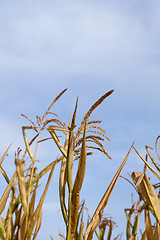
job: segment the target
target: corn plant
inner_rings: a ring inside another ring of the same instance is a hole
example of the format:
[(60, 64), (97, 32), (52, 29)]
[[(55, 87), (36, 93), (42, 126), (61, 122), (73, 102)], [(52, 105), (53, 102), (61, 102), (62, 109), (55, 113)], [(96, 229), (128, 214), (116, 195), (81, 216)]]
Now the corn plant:
[[(93, 104), (82, 120), (80, 126), (76, 129), (76, 116), (78, 105), (78, 98), (73, 112), (73, 116), (69, 118), (68, 125), (59, 120), (57, 115), (50, 110), (60, 97), (65, 93), (67, 89), (65, 89), (56, 97), (42, 117), (36, 116), (36, 124), (28, 116), (21, 114), (30, 122), (30, 126), (22, 126), (22, 131), (26, 149), (24, 153), (18, 148), (15, 154), (15, 172), (10, 180), (6, 172), (3, 168), (2, 164), (10, 147), (10, 145), (0, 160), (0, 169), (8, 185), (3, 195), (0, 200), (0, 216), (4, 211), (8, 200), (10, 201), (6, 216), (5, 218), (0, 217), (0, 238), (10, 240), (22, 240), (35, 239), (41, 226), (42, 216), (42, 208), (53, 173), (56, 164), (61, 162), (59, 178), (59, 197), (61, 210), (66, 228), (66, 236), (59, 236), (67, 240), (92, 240), (94, 232), (99, 240), (104, 239), (104, 234), (107, 226), (109, 228), (107, 240), (111, 239), (111, 235), (114, 222), (103, 217), (103, 212), (108, 202), (114, 187), (121, 172), (127, 160), (133, 144), (102, 197), (92, 216), (88, 221), (86, 226), (84, 226), (83, 214), (84, 204), (80, 204), (80, 194), (84, 180), (87, 161), (87, 157), (92, 154), (95, 149), (105, 154), (107, 158), (111, 159), (111, 157), (104, 147), (102, 143), (105, 139), (110, 141), (105, 132), (100, 126), (101, 121), (97, 120), (89, 120), (91, 114), (103, 101), (113, 93), (113, 90), (106, 93)], [(36, 165), (36, 159), (39, 144), (50, 139), (53, 140), (61, 154), (59, 158), (52, 162), (39, 172)], [(36, 207), (35, 201), (40, 179), (49, 172), (50, 171), (46, 185)], [(73, 180), (73, 166), (75, 161), (78, 161), (78, 166), (75, 178)], [(59, 131), (65, 135), (65, 144), (63, 146), (58, 135)], [(29, 141), (26, 131), (34, 131), (34, 137)], [(41, 133), (45, 130), (51, 135), (46, 138), (41, 138)], [(30, 149), (32, 144), (35, 146), (34, 151)], [(51, 113), (53, 117), (48, 118)], [(99, 234), (96, 232), (99, 227)], [(117, 239), (121, 236), (118, 236), (114, 239)], [(28, 156), (29, 161), (26, 160)]]
[[(105, 132), (99, 125), (101, 121), (94, 120), (89, 122), (89, 118), (91, 114), (102, 102), (106, 98), (114, 91), (112, 90), (105, 94), (97, 101), (93, 104), (82, 120), (81, 124), (77, 130), (75, 124), (78, 101), (77, 99), (76, 103), (72, 118), (69, 122), (67, 129), (61, 128), (57, 128), (53, 125), (48, 127), (47, 129), (62, 154), (62, 158), (61, 165), (59, 183), (59, 190), (61, 210), (66, 227), (66, 240), (81, 239), (88, 240), (93, 238), (93, 235), (96, 230), (102, 223), (102, 215), (103, 211), (107, 204), (116, 182), (127, 160), (130, 151), (133, 145), (133, 143), (126, 157), (115, 175), (106, 191), (100, 201), (91, 219), (89, 220), (85, 230), (84, 229), (83, 217), (82, 219), (81, 217), (79, 234), (77, 230), (81, 212), (80, 207), (80, 193), (82, 186), (85, 174), (87, 156), (92, 154), (91, 150), (95, 149), (102, 152), (110, 159), (112, 159), (105, 149), (101, 142), (105, 139), (110, 140), (105, 134)], [(66, 135), (65, 143), (63, 147), (55, 131), (63, 131)], [(74, 180), (72, 176), (73, 170), (73, 165), (75, 160), (79, 161), (78, 162), (78, 167), (75, 179)], [(68, 203), (64, 202), (67, 196), (68, 198)], [(66, 185), (68, 189), (68, 197), (66, 191)], [(89, 141), (90, 145), (86, 145)]]
[[(134, 208), (134, 204), (133, 204), (131, 209), (129, 209), (129, 213), (125, 215), (127, 215), (127, 240), (131, 240), (132, 239), (137, 240), (138, 227), (138, 223), (139, 219), (141, 213), (144, 212), (145, 225), (145, 229), (141, 235), (141, 240), (152, 240), (152, 239), (156, 240), (160, 239), (160, 210), (159, 191), (157, 194), (157, 190), (160, 187), (159, 182), (157, 184), (153, 184), (151, 183), (151, 179), (147, 177), (147, 173), (146, 172), (147, 168), (152, 172), (156, 179), (160, 180), (160, 170), (159, 165), (154, 158), (151, 153), (152, 152), (149, 151), (154, 149), (148, 146), (145, 147), (147, 153), (145, 158), (144, 159), (140, 153), (137, 150), (133, 145), (133, 148), (138, 155), (144, 163), (145, 164), (143, 172), (132, 172), (131, 177), (133, 181), (134, 185), (134, 187), (139, 195), (139, 199), (136, 208)], [(158, 153), (158, 140), (160, 136), (156, 139), (155, 150), (156, 154), (157, 153), (158, 160), (160, 160), (160, 157)], [(133, 223), (132, 225), (130, 219), (132, 214), (136, 214), (135, 215), (134, 225)], [(148, 157), (150, 159), (153, 165), (153, 168), (151, 165), (148, 161)], [(132, 234), (130, 230), (130, 229), (132, 228)], [(152, 218), (149, 216), (152, 215)], [(142, 203), (142, 205), (139, 204)]]
[[(14, 240), (31, 239), (36, 239), (36, 237), (41, 225), (42, 213), (42, 207), (53, 173), (56, 164), (62, 160), (62, 158), (57, 159), (51, 163), (38, 173), (37, 174), (36, 160), (38, 145), (40, 141), (40, 135), (42, 131), (46, 128), (48, 123), (55, 122), (61, 124), (60, 121), (55, 118), (45, 118), (49, 113), (50, 109), (63, 93), (57, 96), (41, 119), (37, 115), (37, 125), (26, 116), (22, 114), (22, 116), (26, 117), (30, 122), (32, 126), (23, 126), (22, 131), (26, 149), (22, 157), (20, 158), (21, 151), (18, 147), (15, 157), (15, 166), (16, 168), (11, 180), (7, 175), (6, 171), (3, 169), (2, 164), (8, 152), (9, 148), (5, 152), (0, 161), (0, 170), (8, 184), (8, 185), (3, 195), (0, 200), (0, 214), (2, 214), (9, 198), (9, 194), (11, 193), (10, 201), (7, 213), (5, 218), (0, 217), (0, 235), (1, 239)], [(37, 192), (39, 180), (50, 171), (50, 173), (45, 187), (37, 206), (35, 207), (36, 192)], [(35, 134), (34, 138), (29, 141), (28, 140), (26, 133), (27, 130), (34, 130)], [(30, 147), (35, 141), (35, 150), (33, 155)], [(30, 159), (28, 167), (26, 160), (25, 160), (27, 153)]]

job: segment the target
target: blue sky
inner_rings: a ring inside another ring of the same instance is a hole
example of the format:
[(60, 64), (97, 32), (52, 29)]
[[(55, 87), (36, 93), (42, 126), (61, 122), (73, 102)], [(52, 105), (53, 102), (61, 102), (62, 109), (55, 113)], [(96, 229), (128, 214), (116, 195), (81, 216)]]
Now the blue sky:
[[(82, 199), (86, 198), (86, 204), (92, 214), (97, 202), (103, 194), (113, 175), (124, 158), (133, 140), (141, 153), (145, 153), (144, 146), (149, 145), (153, 147), (160, 130), (159, 122), (160, 82), (160, 33), (159, 29), (160, 21), (160, 1), (124, 1), (78, 1), (60, 1), (42, 0), (36, 1), (30, 0), (29, 1), (0, 1), (0, 91), (0, 103), (1, 108), (0, 115), (0, 153), (1, 155), (12, 141), (13, 145), (7, 161), (14, 161), (14, 152), (17, 147), (24, 147), (21, 131), (21, 126), (29, 123), (19, 115), (23, 113), (35, 120), (36, 115), (41, 116), (55, 97), (64, 89), (69, 89), (56, 104), (54, 110), (63, 122), (68, 122), (69, 113), (73, 110), (77, 96), (79, 97), (79, 102), (77, 118), (77, 125), (93, 103), (102, 95), (113, 88), (115, 92), (94, 112), (93, 119), (102, 119), (102, 126), (107, 132), (107, 136), (111, 138), (111, 142), (106, 142), (106, 148), (112, 157), (113, 161), (107, 160), (104, 155), (95, 154), (92, 159), (88, 158), (87, 173), (85, 181), (86, 185), (82, 193)], [(51, 186), (47, 196), (44, 208), (42, 228), (37, 239), (49, 238), (50, 233), (56, 240), (59, 232), (64, 231), (60, 213), (56, 214), (59, 208), (57, 188), (59, 166), (57, 166), (53, 179), (53, 186)], [(116, 232), (125, 232), (126, 221), (123, 208), (131, 206), (130, 196), (132, 189), (124, 180), (120, 179), (111, 198), (112, 203), (107, 206), (105, 212), (111, 214), (119, 227)], [(39, 156), (42, 160), (40, 167), (55, 159), (58, 153), (55, 147), (49, 143), (39, 148)], [(123, 175), (127, 176), (127, 172), (140, 171), (142, 164), (133, 151), (123, 171)], [(11, 167), (7, 171), (12, 172)]]

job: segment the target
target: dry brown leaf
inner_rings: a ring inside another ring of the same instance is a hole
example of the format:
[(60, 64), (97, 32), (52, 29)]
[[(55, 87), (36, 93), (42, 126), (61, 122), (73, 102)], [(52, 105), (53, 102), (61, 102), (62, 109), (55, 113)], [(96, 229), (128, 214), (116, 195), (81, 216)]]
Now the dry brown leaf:
[[(67, 180), (67, 159), (63, 157), (61, 164), (61, 166), (59, 178), (59, 195), (61, 208), (63, 216), (66, 226), (68, 225), (68, 218), (67, 211), (65, 203), (65, 188)], [(64, 145), (64, 149), (67, 153), (69, 141), (69, 131), (68, 131), (66, 135), (65, 143)], [(68, 128), (69, 130), (70, 123), (70, 116), (69, 119)]]
[(80, 228), (78, 238), (77, 240), (82, 240), (83, 239), (83, 235), (84, 223), (82, 218), (81, 217), (81, 221)]
[(54, 170), (55, 165), (54, 165), (51, 170), (49, 175), (47, 183), (43, 193), (41, 197), (37, 207), (33, 215), (31, 223), (29, 225), (26, 235), (26, 239), (30, 239), (31, 236), (36, 223), (39, 217), (40, 213), (41, 212), (43, 203), (48, 189), (50, 183)]
[(36, 237), (41, 226), (42, 220), (42, 207), (38, 218), (37, 223), (34, 234), (33, 239), (34, 240), (36, 240)]
[[(63, 216), (66, 226), (68, 225), (68, 220), (67, 211), (65, 203), (65, 188), (67, 180), (67, 162), (66, 158), (63, 157), (61, 164), (59, 179), (59, 194), (61, 209)], [(69, 136), (69, 132), (67, 132), (64, 148), (65, 151), (67, 151), (68, 147)], [(69, 123), (70, 125), (70, 121), (69, 119)]]
[(113, 228), (113, 224), (111, 220), (110, 221), (108, 234), (107, 239), (108, 240), (112, 239), (111, 238)]
[(62, 146), (57, 135), (56, 136), (55, 130), (51, 127), (47, 128), (47, 129), (52, 137), (54, 141), (63, 155), (66, 159), (67, 157), (67, 153)]
[(5, 158), (6, 157), (10, 147), (11, 147), (12, 144), (11, 143), (5, 152), (0, 160), (0, 166), (1, 166)]
[(0, 237), (2, 240), (6, 240), (6, 234), (4, 225), (1, 215), (0, 218)]
[(72, 117), (71, 126), (69, 129), (69, 139), (68, 143), (67, 160), (67, 183), (69, 192), (68, 203), (68, 219), (67, 234), (67, 238), (65, 239), (69, 240), (73, 239), (73, 236), (71, 234), (71, 227), (72, 219), (71, 221), (72, 214), (71, 209), (72, 187), (72, 182), (73, 166), (74, 148), (75, 145), (74, 140), (73, 131), (75, 127), (75, 122), (76, 114), (77, 110), (78, 98), (77, 99), (73, 115)]
[(147, 236), (146, 230), (145, 230), (142, 235), (142, 236), (141, 240), (146, 240)]
[(150, 165), (140, 154), (133, 145), (133, 148), (138, 155), (147, 166), (154, 174), (160, 181), (160, 176)]
[(160, 223), (160, 203), (156, 192), (154, 187), (153, 186), (150, 182), (146, 174), (142, 174), (134, 172), (133, 171), (132, 175), (131, 175), (134, 182), (135, 183), (137, 188), (141, 194), (141, 195), (143, 199), (146, 203), (146, 204), (150, 205), (153, 210), (155, 216), (158, 222)]
[(77, 110), (78, 98), (77, 99), (73, 115), (72, 117), (71, 126), (69, 129), (70, 130), (69, 133), (68, 149), (67, 154), (67, 182), (69, 190), (70, 194), (72, 190), (72, 178), (73, 164), (74, 148), (74, 142), (73, 131), (75, 127), (75, 122), (76, 114)]
[(130, 152), (132, 148), (134, 143), (133, 143), (124, 160), (113, 178), (110, 184), (102, 198), (97, 208), (94, 213), (92, 218), (86, 229), (85, 235), (84, 236), (84, 240), (91, 240), (94, 232), (99, 225), (101, 221), (102, 213), (104, 209), (108, 202), (114, 187), (123, 168), (128, 158)]
[(27, 129), (34, 129), (35, 131), (35, 128), (31, 126), (22, 126), (22, 130), (23, 136), (25, 143), (27, 152), (28, 152), (30, 159), (31, 157), (32, 162), (34, 162), (34, 159), (32, 153), (30, 149), (30, 147), (25, 131)]
[(51, 168), (55, 167), (56, 164), (61, 161), (63, 157), (61, 157), (59, 158), (53, 162), (51, 163), (46, 167), (38, 174), (35, 176), (31, 184), (31, 188), (38, 180), (39, 182), (39, 179), (47, 173)]
[(153, 230), (150, 217), (149, 214), (149, 210), (145, 209), (145, 225), (146, 229), (147, 237), (148, 240), (152, 240), (155, 239), (154, 236)]
[(20, 238), (19, 234), (20, 235), (21, 220), (23, 210), (22, 206), (22, 204), (20, 208), (16, 213), (16, 218), (15, 222), (17, 229), (17, 231), (14, 237), (14, 240), (19, 240)]
[(159, 240), (160, 238), (160, 225), (157, 223), (155, 227), (154, 239), (157, 240)]
[(159, 168), (157, 163), (155, 161), (153, 157), (149, 151), (148, 149), (149, 149), (153, 150), (154, 149), (148, 146), (145, 146), (147, 152), (152, 162), (159, 172), (160, 172), (160, 168)]
[(28, 194), (27, 195), (26, 184), (26, 178), (24, 176), (24, 161), (20, 159), (16, 158), (15, 161), (16, 168), (16, 172), (18, 177), (18, 184), (20, 193), (20, 197), (22, 202), (23, 209), (26, 215), (28, 214), (27, 200), (27, 196)]
[[(160, 138), (160, 136), (158, 136), (156, 140), (155, 147), (156, 152), (159, 159), (160, 161), (160, 156), (158, 152), (157, 145), (158, 145), (158, 141)], [(160, 146), (159, 144), (159, 148), (160, 150)]]
[(33, 192), (29, 205), (29, 213), (28, 220), (28, 224), (31, 224), (29, 223), (33, 220), (32, 219), (34, 212), (35, 203), (36, 195), (36, 191), (38, 186), (38, 182), (37, 180), (36, 185), (33, 191)]
[(67, 162), (65, 158), (63, 157), (61, 164), (61, 166), (59, 178), (59, 197), (60, 201), (61, 209), (66, 226), (68, 224), (68, 220), (67, 211), (65, 203), (65, 188), (67, 180), (67, 175), (66, 170)]
[(13, 226), (12, 215), (13, 201), (14, 197), (14, 193), (12, 192), (11, 198), (8, 210), (7, 215), (5, 222), (5, 223), (7, 226), (7, 233), (6, 240), (10, 240), (13, 235)]
[(80, 157), (78, 167), (77, 173), (76, 175), (74, 184), (72, 193), (71, 206), (71, 235), (74, 236), (77, 224), (78, 217), (79, 203), (79, 197), (80, 191), (82, 187), (83, 182), (85, 174), (86, 166), (86, 124), (84, 128), (83, 140), (82, 144)]
[(15, 179), (16, 171), (15, 172), (12, 177), (4, 193), (3, 194), (3, 195), (0, 201), (0, 213), (1, 215), (6, 205), (9, 195), (11, 188), (12, 188), (14, 179)]
[(131, 240), (137, 240), (137, 236), (132, 234), (130, 238), (128, 239)]

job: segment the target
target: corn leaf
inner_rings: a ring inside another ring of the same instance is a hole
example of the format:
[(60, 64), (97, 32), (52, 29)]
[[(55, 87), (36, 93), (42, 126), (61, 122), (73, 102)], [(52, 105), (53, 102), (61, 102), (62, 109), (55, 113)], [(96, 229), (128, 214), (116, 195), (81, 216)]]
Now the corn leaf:
[(136, 238), (137, 239), (138, 226), (139, 222), (140, 212), (140, 210), (136, 216), (135, 215), (134, 223), (132, 231), (132, 236), (133, 234)]
[(160, 176), (150, 165), (139, 153), (133, 145), (133, 148), (138, 155), (142, 160), (154, 174), (160, 181)]
[(77, 240), (80, 233), (80, 228), (79, 230), (79, 234), (78, 232), (79, 222), (81, 217), (80, 227), (81, 229), (81, 225), (83, 221), (83, 226), (84, 228), (83, 216), (83, 212), (85, 201), (83, 201), (79, 209), (78, 217), (76, 229), (75, 236), (74, 235), (75, 240)]
[(0, 170), (8, 184), (10, 181), (5, 171), (2, 167), (3, 166), (1, 166), (5, 158), (6, 157), (10, 147), (11, 147), (12, 144), (11, 143), (5, 152), (0, 160)]
[(79, 233), (78, 238), (77, 240), (82, 240), (83, 239), (83, 235), (84, 223), (82, 219), (81, 220), (80, 229)]
[[(68, 225), (68, 220), (67, 211), (65, 203), (65, 188), (67, 180), (67, 162), (66, 158), (63, 157), (62, 159), (60, 171), (59, 180), (59, 194), (61, 209), (62, 213), (66, 226)], [(66, 137), (64, 148), (65, 151), (67, 151), (68, 147), (69, 136), (69, 132), (67, 132)], [(70, 124), (70, 118), (69, 120), (69, 126)]]
[(72, 192), (71, 207), (71, 234), (75, 235), (75, 231), (76, 229), (78, 216), (79, 204), (79, 199), (80, 191), (82, 187), (82, 184), (84, 179), (86, 167), (86, 124), (84, 128), (83, 140), (82, 144), (80, 158), (77, 173), (76, 175), (74, 184)]
[(97, 232), (95, 232), (98, 239), (100, 240), (104, 240), (104, 236), (107, 224), (108, 223), (104, 224), (103, 224), (99, 226), (99, 236)]
[(154, 236), (153, 230), (150, 217), (149, 214), (149, 212), (146, 208), (145, 211), (145, 225), (146, 229), (147, 237), (148, 240), (152, 240), (155, 239)]
[(38, 218), (37, 223), (34, 234), (33, 239), (34, 240), (35, 240), (39, 230), (41, 226), (42, 220), (42, 207)]
[(25, 144), (26, 145), (26, 149), (28, 153), (30, 158), (31, 158), (32, 162), (34, 162), (34, 158), (30, 149), (30, 148), (27, 137), (25, 131), (27, 129), (36, 129), (34, 127), (30, 126), (22, 126), (22, 131)]
[(142, 235), (142, 236), (141, 240), (146, 240), (147, 236), (146, 230), (145, 230)]
[(155, 161), (148, 149), (148, 148), (153, 149), (151, 147), (147, 146), (145, 146), (147, 152), (150, 158), (155, 166), (160, 173), (160, 168), (159, 168), (157, 163)]
[(0, 170), (5, 179), (8, 184), (10, 181), (8, 177), (6, 172), (5, 171), (2, 167), (3, 166), (0, 166)]
[(11, 147), (12, 144), (11, 143), (5, 152), (0, 160), (0, 166), (1, 166), (5, 158), (6, 157), (10, 147)]
[(17, 224), (18, 226), (17, 233), (14, 240), (17, 240), (24, 239), (26, 231), (26, 226), (28, 222), (27, 219), (25, 212), (22, 217), (23, 207), (24, 206), (22, 206), (19, 211), (19, 215), (18, 224)]
[[(127, 240), (129, 240), (129, 239), (131, 235), (131, 227), (133, 230), (133, 226), (131, 222), (131, 217), (134, 212), (134, 203), (131, 208), (132, 209), (125, 209), (125, 213), (127, 218), (127, 222), (126, 233)], [(129, 213), (126, 212), (129, 211)]]
[(47, 173), (51, 168), (55, 167), (56, 164), (61, 161), (63, 157), (60, 157), (60, 158), (56, 160), (47, 166), (38, 174), (36, 175), (38, 176), (35, 176), (31, 184), (32, 187), (38, 180), (39, 182), (39, 179)]
[(159, 240), (160, 236), (160, 226), (157, 222), (155, 229), (154, 238), (155, 240)]
[(49, 132), (54, 141), (63, 155), (66, 159), (67, 157), (67, 153), (62, 146), (53, 128), (52, 127), (48, 127), (47, 129)]
[(22, 210), (23, 212), (22, 204), (20, 208), (16, 213), (15, 226), (13, 227), (18, 229), (17, 230), (16, 234), (14, 238), (14, 240), (18, 240), (19, 238), (18, 237), (20, 233), (21, 222)]
[(35, 203), (36, 195), (36, 191), (38, 186), (38, 182), (37, 180), (36, 185), (33, 192), (29, 205), (29, 212), (28, 221), (28, 225), (32, 220), (32, 219), (34, 212)]
[(16, 158), (15, 160), (16, 170), (18, 178), (18, 183), (20, 194), (21, 199), (24, 212), (25, 212), (26, 215), (28, 211), (27, 206), (27, 195), (26, 184), (25, 182), (26, 178), (24, 176), (24, 161), (20, 159)]
[(9, 183), (4, 193), (3, 194), (2, 198), (0, 200), (0, 215), (2, 213), (6, 205), (6, 203), (8, 199), (9, 194), (12, 187), (16, 172), (15, 172), (12, 177), (12, 178)]
[(42, 206), (47, 192), (51, 179), (53, 174), (55, 165), (54, 165), (51, 170), (50, 172), (46, 186), (40, 200), (38, 205), (33, 215), (31, 223), (29, 225), (28, 230), (26, 235), (26, 239), (30, 238), (31, 236), (36, 223), (40, 215), (42, 210)]
[(73, 130), (75, 127), (75, 123), (76, 113), (77, 109), (78, 99), (77, 99), (75, 108), (72, 119), (69, 135), (68, 149), (67, 154), (67, 182), (69, 191), (68, 208), (68, 221), (67, 236), (67, 240), (72, 240), (74, 236), (74, 234), (72, 232), (72, 218), (71, 220), (72, 214), (72, 198), (72, 179), (73, 165), (74, 147), (74, 141)]
[(97, 208), (94, 213), (92, 218), (86, 229), (85, 235), (84, 236), (84, 240), (91, 240), (94, 232), (99, 225), (101, 221), (102, 213), (104, 209), (108, 202), (114, 187), (123, 168), (128, 158), (130, 152), (132, 148), (134, 143), (133, 143), (130, 149), (121, 165), (116, 173), (109, 186), (102, 198)]
[(12, 214), (13, 203), (14, 195), (12, 191), (12, 194), (9, 207), (8, 210), (6, 219), (7, 227), (7, 233), (6, 240), (10, 240), (13, 235), (13, 225), (12, 218), (13, 212)]
[(136, 236), (132, 234), (130, 238), (128, 239), (131, 240), (137, 240), (137, 236)]
[(0, 217), (0, 237), (2, 240), (6, 240), (6, 234), (3, 221), (2, 220), (1, 215)]
[(112, 233), (113, 229), (113, 224), (111, 220), (110, 221), (108, 234), (107, 239), (108, 240), (112, 239), (111, 238)]
[[(145, 202), (151, 206), (153, 210), (153, 212), (158, 222), (160, 223), (160, 203), (156, 192), (155, 189), (148, 179), (146, 174), (140, 175), (137, 173), (133, 172), (131, 176), (132, 176), (133, 181), (135, 182), (136, 186), (140, 192)], [(141, 179), (140, 180), (140, 181), (137, 180)]]
[(59, 179), (59, 194), (61, 209), (64, 220), (66, 225), (68, 224), (68, 220), (67, 211), (65, 203), (65, 187), (67, 178), (66, 175), (66, 166), (67, 162), (65, 158), (63, 158), (61, 164), (60, 174)]
[(69, 134), (68, 150), (67, 153), (67, 180), (68, 186), (70, 193), (72, 190), (72, 172), (73, 164), (74, 148), (73, 131), (75, 127), (75, 121), (77, 108), (78, 100), (77, 98), (75, 109), (73, 115), (70, 129)]

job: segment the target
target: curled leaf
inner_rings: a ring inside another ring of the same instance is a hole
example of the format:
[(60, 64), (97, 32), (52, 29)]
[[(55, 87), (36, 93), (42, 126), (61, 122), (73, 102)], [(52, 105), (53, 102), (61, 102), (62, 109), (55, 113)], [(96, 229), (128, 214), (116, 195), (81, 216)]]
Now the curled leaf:
[(150, 182), (146, 174), (142, 174), (134, 172), (132, 174), (132, 178), (141, 195), (143, 199), (147, 205), (150, 205), (153, 210), (153, 212), (156, 218), (160, 225), (160, 204), (159, 199), (156, 192), (154, 187), (153, 186)]

